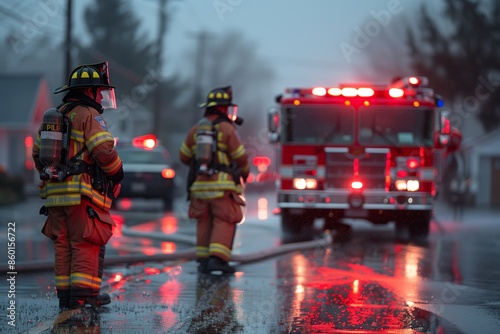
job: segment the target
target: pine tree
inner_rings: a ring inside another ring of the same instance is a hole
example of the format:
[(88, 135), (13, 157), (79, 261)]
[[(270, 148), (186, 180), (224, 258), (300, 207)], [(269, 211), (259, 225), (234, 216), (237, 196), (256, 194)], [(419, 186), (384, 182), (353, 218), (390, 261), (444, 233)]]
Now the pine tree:
[(84, 10), (83, 17), (90, 39), (88, 45), (79, 45), (78, 63), (98, 62), (108, 60), (113, 71), (112, 75), (113, 84), (117, 86), (117, 90), (124, 93), (128, 93), (136, 86), (141, 84), (148, 71), (155, 70), (154, 45), (151, 39), (144, 33), (140, 34), (141, 23), (132, 10), (129, 3), (118, 0), (108, 0), (106, 1), (95, 1)]
[(445, 9), (443, 15), (434, 17), (430, 15), (424, 3), (421, 7), (418, 28), (408, 28), (408, 39), (407, 43), (410, 51), (411, 66), (416, 73), (427, 76), (432, 84), (447, 100), (452, 102), (451, 108), (455, 118), (463, 120), (471, 116), (478, 118), (486, 131), (490, 131), (500, 126), (500, 83), (494, 83), (500, 71), (500, 2), (496, 1), (452, 0), (445, 0)]

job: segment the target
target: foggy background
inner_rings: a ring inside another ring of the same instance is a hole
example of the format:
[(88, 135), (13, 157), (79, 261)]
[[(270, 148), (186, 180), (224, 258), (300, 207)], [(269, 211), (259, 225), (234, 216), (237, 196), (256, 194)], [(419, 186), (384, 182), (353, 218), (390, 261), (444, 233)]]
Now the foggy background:
[[(106, 111), (104, 115), (113, 136), (128, 137), (154, 132), (170, 150), (174, 158), (186, 132), (203, 113), (197, 106), (211, 89), (220, 86), (233, 85), (234, 101), (239, 104), (239, 113), (245, 120), (239, 131), (251, 155), (272, 153), (266, 135), (266, 110), (273, 105), (274, 97), (288, 87), (327, 86), (343, 82), (364, 81), (387, 82), (399, 75), (428, 75), (431, 86), (444, 97), (446, 108), (451, 112), (453, 125), (459, 128), (467, 138), (498, 129), (500, 122), (500, 96), (496, 88), (500, 82), (500, 2), (492, 0), (441, 0), (437, 1), (399, 0), (271, 0), (137, 0), (133, 1), (59, 0), (21, 1), (7, 0), (0, 3), (0, 73), (44, 73), (52, 90), (66, 83), (69, 71), (80, 64), (109, 60), (111, 82), (116, 88), (119, 109)], [(63, 95), (53, 95), (54, 106), (59, 103)]]

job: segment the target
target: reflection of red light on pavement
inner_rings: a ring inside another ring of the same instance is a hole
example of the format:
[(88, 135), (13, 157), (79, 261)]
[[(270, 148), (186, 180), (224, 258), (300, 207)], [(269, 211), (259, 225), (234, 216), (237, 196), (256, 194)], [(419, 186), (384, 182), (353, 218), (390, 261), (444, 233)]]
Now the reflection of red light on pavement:
[(143, 253), (146, 255), (151, 256), (151, 255), (155, 255), (157, 252), (156, 248), (152, 247), (144, 247), (143, 249)]
[(29, 160), (26, 160), (25, 163), (25, 168), (28, 170), (33, 170), (34, 166), (34, 165), (33, 161)]
[(115, 222), (115, 226), (113, 226), (113, 235), (116, 236), (122, 236), (122, 228), (124, 221), (124, 220), (123, 216), (116, 214), (112, 214), (111, 216), (114, 222)]
[(266, 220), (268, 217), (267, 211), (268, 209), (268, 203), (266, 198), (262, 197), (258, 199), (258, 219), (261, 220)]
[(161, 228), (163, 233), (168, 234), (172, 234), (176, 232), (177, 230), (177, 218), (174, 216), (166, 216), (161, 219)]
[[(175, 306), (179, 305), (179, 296), (184, 286), (177, 281), (178, 280), (173, 279), (166, 282), (159, 288), (160, 303), (164, 305), (171, 306)], [(167, 310), (163, 312), (160, 312), (162, 328), (167, 330), (171, 328), (178, 323), (179, 312), (172, 312), (171, 310)]]
[(123, 279), (123, 275), (120, 273), (116, 273), (118, 274), (115, 274), (112, 280), (115, 282), (118, 282), (122, 280)]
[(353, 285), (353, 293), (357, 294), (359, 291), (359, 280), (354, 280)]
[(177, 281), (178, 280), (173, 279), (169, 280), (162, 285), (159, 289), (159, 296), (162, 304), (165, 305), (177, 305), (179, 301), (178, 302), (178, 297), (183, 287), (184, 286)]
[(162, 253), (167, 254), (169, 254), (175, 252), (176, 248), (176, 246), (174, 242), (162, 242), (161, 245), (161, 249)]
[(150, 239), (141, 239), (141, 241), (140, 242), (142, 247), (148, 246), (152, 244), (153, 241)]
[(160, 274), (160, 270), (158, 268), (146, 267), (144, 269), (145, 274), (150, 275), (156, 275)]

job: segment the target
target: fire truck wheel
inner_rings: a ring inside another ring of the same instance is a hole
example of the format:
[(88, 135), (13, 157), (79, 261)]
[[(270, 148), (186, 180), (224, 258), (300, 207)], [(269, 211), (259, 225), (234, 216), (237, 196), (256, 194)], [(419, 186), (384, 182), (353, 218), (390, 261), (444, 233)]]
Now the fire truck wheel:
[(308, 241), (313, 239), (313, 227), (314, 217), (306, 213), (301, 215), (291, 214), (289, 210), (283, 209), (281, 213), (282, 242), (288, 243), (293, 242)]
[(411, 219), (408, 226), (409, 230), (409, 234), (412, 239), (419, 238), (424, 238), (428, 237), (430, 228), (431, 211), (422, 211), (420, 212), (415, 212), (410, 215)]

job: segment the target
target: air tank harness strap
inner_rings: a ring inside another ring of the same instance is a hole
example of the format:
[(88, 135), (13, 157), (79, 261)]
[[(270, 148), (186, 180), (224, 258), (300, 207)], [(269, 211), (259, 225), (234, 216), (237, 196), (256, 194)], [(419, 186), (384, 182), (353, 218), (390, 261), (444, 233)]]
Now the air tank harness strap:
[(76, 160), (76, 157), (82, 153), (79, 152), (71, 159), (73, 163), (69, 171), (68, 170), (68, 175), (78, 175), (84, 173), (86, 173), (91, 176), (91, 184), (92, 188), (96, 190), (101, 194), (107, 196), (112, 199), (115, 199), (113, 192), (113, 183), (111, 179), (109, 179), (102, 169), (96, 164), (89, 164), (81, 160)]
[(238, 185), (242, 182), (240, 181), (241, 175), (241, 169), (239, 165), (235, 162), (234, 161), (229, 165), (221, 164), (217, 164), (215, 168), (216, 173), (217, 172), (225, 172), (232, 175), (235, 184)]

